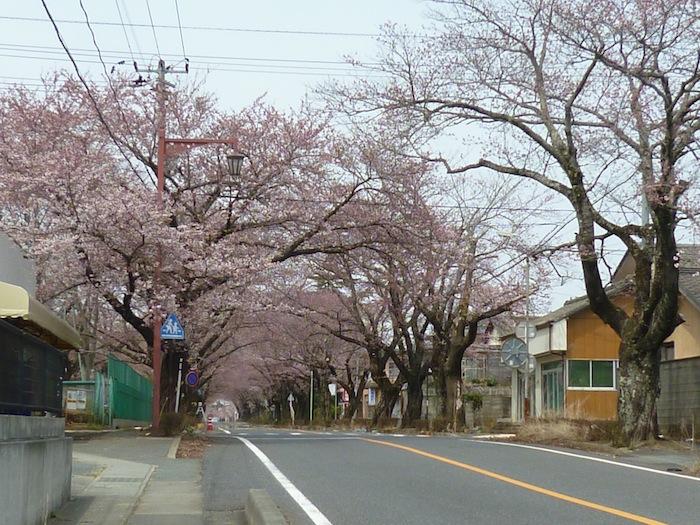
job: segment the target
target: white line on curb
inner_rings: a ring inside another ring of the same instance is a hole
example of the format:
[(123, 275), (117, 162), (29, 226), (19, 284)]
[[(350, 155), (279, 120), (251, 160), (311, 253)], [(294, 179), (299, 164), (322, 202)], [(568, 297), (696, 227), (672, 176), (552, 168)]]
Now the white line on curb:
[(167, 456), (170, 459), (175, 459), (176, 457), (177, 450), (178, 450), (182, 435), (179, 435), (173, 439), (173, 441), (170, 446), (168, 451)]
[(332, 525), (331, 523), (311, 501), (302, 493), (296, 487), (276, 466), (260, 449), (248, 440), (241, 437), (237, 436), (235, 437), (245, 444), (257, 457), (308, 516), (315, 525)]
[(696, 482), (700, 482), (700, 478), (677, 473), (664, 471), (652, 468), (646, 467), (600, 458), (547, 448), (521, 444), (492, 441), (482, 441), (470, 439), (464, 440), (476, 443), (482, 443), (494, 445), (508, 446), (536, 450), (566, 456), (593, 461), (631, 469), (639, 470), (667, 476), (676, 477), (691, 480)]

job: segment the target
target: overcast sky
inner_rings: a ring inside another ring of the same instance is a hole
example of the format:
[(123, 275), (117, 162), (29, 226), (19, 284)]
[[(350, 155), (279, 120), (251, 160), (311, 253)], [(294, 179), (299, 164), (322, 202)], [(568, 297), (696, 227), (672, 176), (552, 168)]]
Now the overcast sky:
[[(431, 23), (428, 18), (429, 3), (415, 0), (354, 0), (350, 2), (312, 0), (253, 2), (209, 0), (82, 0), (107, 69), (115, 65), (125, 72), (133, 71), (132, 61), (136, 60), (141, 69), (155, 66), (159, 55), (169, 64), (180, 64), (185, 56), (190, 59), (190, 80), (203, 80), (207, 90), (214, 92), (226, 108), (241, 108), (264, 94), (267, 101), (283, 108), (295, 106), (314, 85), (330, 78), (348, 79), (359, 73), (344, 62), (348, 55), (370, 62), (376, 55), (376, 36), (382, 23), (393, 22), (419, 32)], [(3, 67), (0, 76), (0, 88), (8, 88), (13, 82), (37, 87), (40, 78), (59, 69), (73, 71), (39, 0), (4, 2), (0, 20), (0, 55)], [(78, 62), (81, 71), (96, 79), (104, 73), (79, 0), (46, 0), (68, 46)], [(551, 306), (557, 307), (570, 297), (583, 293), (582, 279), (573, 279), (551, 291)], [(572, 214), (561, 214), (561, 220), (571, 219)], [(537, 237), (548, 232), (535, 232)]]
[[(156, 65), (159, 53), (171, 65), (183, 60), (183, 45), (191, 66), (191, 77), (205, 79), (207, 88), (216, 93), (225, 106), (235, 108), (246, 105), (265, 93), (269, 102), (284, 107), (296, 105), (311, 86), (328, 78), (345, 78), (356, 73), (343, 61), (348, 54), (371, 60), (376, 50), (376, 35), (382, 24), (391, 21), (419, 30), (425, 22), (428, 3), (409, 0), (355, 0), (351, 2), (307, 0), (292, 2), (286, 1), (250, 2), (211, 0), (133, 0), (82, 0), (108, 68), (122, 60), (128, 63), (120, 68), (131, 72), (132, 54), (142, 68)], [(0, 80), (3, 86), (15, 81), (31, 83), (58, 68), (71, 68), (48, 21), (40, 0), (22, 2), (3, 2), (0, 49), (3, 66)], [(69, 47), (79, 61), (81, 69), (97, 77), (103, 70), (78, 0), (46, 0)], [(179, 8), (182, 34), (180, 39), (176, 4)]]

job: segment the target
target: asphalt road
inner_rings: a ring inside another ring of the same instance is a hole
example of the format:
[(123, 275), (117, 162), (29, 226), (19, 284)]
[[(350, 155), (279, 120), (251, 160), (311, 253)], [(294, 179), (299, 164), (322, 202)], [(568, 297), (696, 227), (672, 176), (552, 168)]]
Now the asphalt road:
[(340, 432), (305, 432), (263, 428), (218, 429), (213, 435), (215, 443), (204, 457), (203, 475), (205, 510), (224, 511), (242, 508), (249, 488), (266, 488), (292, 524), (541, 524), (604, 524), (647, 523), (700, 524), (700, 479), (691, 479), (542, 450), (449, 437), (427, 437)]

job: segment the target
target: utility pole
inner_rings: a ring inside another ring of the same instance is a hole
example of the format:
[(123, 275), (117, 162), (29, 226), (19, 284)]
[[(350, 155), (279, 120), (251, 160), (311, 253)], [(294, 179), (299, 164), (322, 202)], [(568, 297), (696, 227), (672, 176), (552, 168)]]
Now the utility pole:
[[(166, 144), (165, 139), (166, 132), (165, 130), (166, 106), (165, 102), (166, 92), (165, 74), (166, 72), (164, 60), (159, 59), (157, 71), (158, 77), (156, 85), (157, 111), (157, 205), (159, 209), (163, 208), (165, 157)], [(152, 354), (153, 376), (152, 417), (152, 427), (158, 430), (160, 421), (160, 391), (162, 366), (161, 361), (161, 338), (160, 334), (162, 321), (161, 313), (159, 308), (155, 308), (153, 314), (153, 349)], [(158, 248), (154, 282), (159, 283), (161, 279), (162, 255), (162, 248), (159, 243)]]
[[(147, 69), (146, 73), (156, 73), (157, 125), (157, 206), (162, 210), (164, 201), (165, 179), (165, 163), (168, 155), (174, 155), (189, 148), (207, 145), (227, 145), (235, 148), (239, 142), (235, 139), (225, 139), (205, 138), (195, 139), (179, 138), (167, 139), (166, 134), (166, 87), (175, 87), (166, 81), (166, 74), (188, 74), (188, 67), (179, 70), (166, 66), (164, 59), (159, 59), (157, 69)], [(160, 421), (160, 390), (162, 365), (161, 344), (161, 335), (162, 313), (159, 308), (154, 308), (153, 315), (153, 343), (152, 354), (153, 376), (152, 417), (152, 427), (158, 430)], [(232, 177), (239, 176), (244, 156), (238, 153), (227, 155), (228, 171)], [(162, 258), (162, 247), (158, 245), (154, 283), (159, 283), (161, 278)]]

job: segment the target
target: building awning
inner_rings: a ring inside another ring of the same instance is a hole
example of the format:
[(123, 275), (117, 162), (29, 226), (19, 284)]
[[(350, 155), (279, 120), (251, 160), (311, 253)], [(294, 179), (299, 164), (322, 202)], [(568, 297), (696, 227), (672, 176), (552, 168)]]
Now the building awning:
[(0, 319), (5, 319), (59, 349), (78, 349), (81, 345), (81, 338), (78, 332), (65, 321), (59, 318), (46, 307), (32, 297), (24, 288), (0, 281)]

